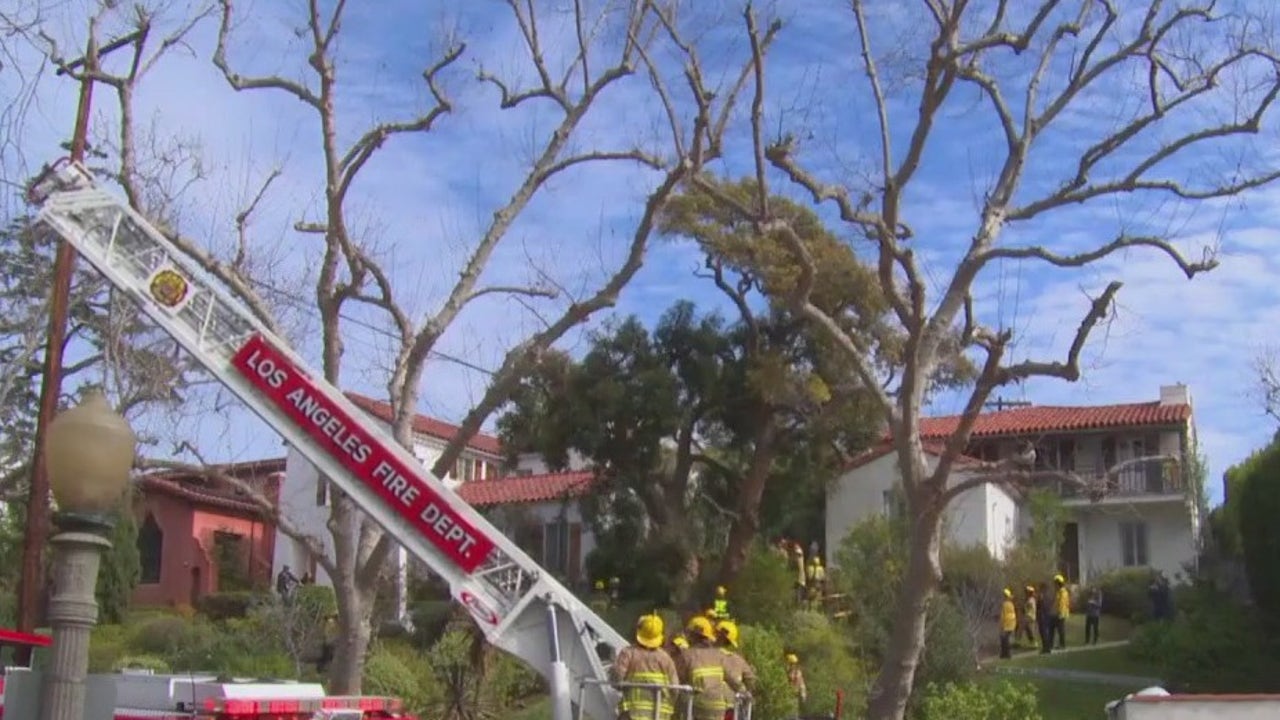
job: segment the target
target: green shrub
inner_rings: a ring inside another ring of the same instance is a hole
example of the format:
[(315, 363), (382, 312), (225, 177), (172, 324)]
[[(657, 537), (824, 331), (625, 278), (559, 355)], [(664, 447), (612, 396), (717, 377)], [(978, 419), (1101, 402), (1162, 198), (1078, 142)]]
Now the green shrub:
[(785, 559), (757, 543), (750, 551), (743, 569), (736, 581), (728, 589), (731, 614), (741, 623), (776, 629), (782, 625), (794, 605), (794, 583)]
[(1036, 689), (1030, 684), (1002, 681), (992, 684), (961, 684), (951, 683), (929, 685), (923, 694), (916, 716), (920, 720), (1041, 720)]
[(401, 698), (410, 712), (424, 716), (438, 704), (440, 692), (427, 668), (426, 658), (406, 643), (395, 641), (377, 641), (370, 650), (363, 669), (362, 688), (365, 695), (387, 695)]
[(425, 600), (414, 603), (409, 609), (410, 616), (414, 625), (413, 640), (419, 647), (428, 647), (441, 637), (446, 630), (449, 622), (455, 612), (456, 605), (450, 600)]
[(1263, 625), (1260, 615), (1254, 609), (1241, 606), (1236, 599), (1222, 594), (1208, 586), (1198, 586), (1185, 595), (1176, 618), (1171, 622), (1149, 624), (1139, 628), (1131, 642), (1130, 651), (1141, 658), (1157, 662), (1161, 668), (1162, 678), (1169, 687), (1188, 692), (1211, 693), (1237, 693), (1274, 692), (1277, 688), (1276, 678), (1280, 676), (1280, 645), (1272, 634), (1258, 631)]
[(926, 644), (921, 657), (921, 664), (916, 676), (915, 688), (922, 688), (931, 683), (957, 682), (971, 679), (977, 670), (975, 649), (966, 618), (953, 599), (943, 593), (935, 597), (930, 605), (926, 630)]
[(1280, 531), (1275, 520), (1280, 514), (1280, 483), (1275, 482), (1280, 473), (1280, 438), (1249, 458), (1236, 470), (1237, 484), (1239, 491), (1237, 517), (1249, 588), (1256, 606), (1269, 623), (1280, 627)]
[(1124, 568), (1110, 571), (1096, 578), (1089, 588), (1074, 594), (1073, 604), (1082, 607), (1093, 587), (1101, 588), (1102, 594), (1102, 609), (1104, 614), (1141, 623), (1150, 617), (1151, 607), (1149, 596), (1149, 587), (1156, 574), (1150, 568)]
[(196, 608), (198, 612), (213, 621), (245, 617), (253, 607), (260, 603), (271, 601), (269, 597), (261, 594), (244, 591), (213, 593), (202, 596), (196, 601)]
[(868, 682), (865, 669), (855, 655), (854, 648), (845, 631), (821, 613), (799, 610), (787, 618), (784, 634), (786, 649), (798, 654), (807, 686), (809, 699), (803, 710), (808, 714), (830, 713), (835, 709), (837, 692), (843, 692), (845, 712), (851, 717), (856, 717), (860, 708), (864, 706)]
[(749, 626), (742, 626), (740, 641), (743, 656), (757, 672), (757, 682), (753, 694), (753, 705), (752, 716), (756, 718), (784, 718), (796, 716), (797, 711), (796, 698), (790, 686), (786, 673), (784, 645), (780, 636), (771, 630)]
[(180, 649), (206, 645), (211, 641), (212, 629), (206, 623), (191, 621), (175, 616), (155, 616), (132, 627), (128, 635), (127, 645), (131, 652), (161, 656), (165, 656)]
[(136, 669), (149, 670), (156, 673), (167, 673), (171, 670), (167, 662), (160, 658), (148, 655), (132, 655), (122, 657), (115, 661), (110, 669), (113, 673), (128, 669)]

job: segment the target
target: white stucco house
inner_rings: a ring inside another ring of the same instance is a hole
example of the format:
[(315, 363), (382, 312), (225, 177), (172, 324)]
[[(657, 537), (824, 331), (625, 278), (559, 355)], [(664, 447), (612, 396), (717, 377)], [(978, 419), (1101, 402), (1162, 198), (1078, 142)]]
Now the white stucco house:
[[(1070, 514), (1060, 547), (1059, 570), (1073, 582), (1087, 583), (1089, 578), (1119, 567), (1151, 567), (1172, 578), (1197, 560), (1202, 512), (1199, 489), (1186, 472), (1195, 460), (1196, 441), (1190, 392), (1184, 384), (1161, 387), (1157, 401), (1095, 406), (1032, 406), (1004, 409), (979, 416), (968, 449), (953, 473), (953, 482), (962, 480), (978, 462), (1007, 459), (1030, 442), (1036, 449), (1036, 469), (1070, 472), (1094, 492), (1084, 492), (1078, 484), (1052, 481)], [(829, 562), (851, 527), (874, 514), (894, 511), (899, 483), (896, 454), (888, 441), (856, 458), (829, 487), (826, 512), (826, 548)], [(945, 537), (955, 544), (984, 546), (998, 558), (1025, 533), (1021, 494), (989, 484), (964, 492), (948, 509)], [(955, 429), (958, 416), (924, 418), (921, 431), (928, 453), (935, 453)]]
[[(445, 480), (445, 485), (497, 521), (498, 525), (547, 568), (568, 581), (579, 581), (585, 556), (595, 544), (585, 529), (576, 500), (589, 489), (593, 475), (583, 472), (547, 473), (538, 458), (522, 458), (517, 473), (505, 477), (501, 470), (503, 459), (499, 439), (481, 432), (473, 437)], [(280, 510), (298, 529), (319, 539), (331, 554), (332, 540), (328, 530), (330, 496), (327, 484), (320, 481), (316, 468), (301, 454), (290, 447), (280, 492)], [(425, 415), (417, 415), (413, 423), (415, 456), (428, 467), (435, 463), (449, 440), (457, 434), (459, 427)], [(298, 577), (309, 573), (318, 585), (332, 585), (332, 581), (303, 544), (280, 534), (275, 545), (272, 572), (274, 577), (287, 564)], [(405, 588), (410, 561), (406, 549), (398, 547), (392, 558), (396, 574), (396, 606), (403, 622), (407, 617)], [(348, 392), (347, 398), (387, 428), (392, 415), (390, 404)]]

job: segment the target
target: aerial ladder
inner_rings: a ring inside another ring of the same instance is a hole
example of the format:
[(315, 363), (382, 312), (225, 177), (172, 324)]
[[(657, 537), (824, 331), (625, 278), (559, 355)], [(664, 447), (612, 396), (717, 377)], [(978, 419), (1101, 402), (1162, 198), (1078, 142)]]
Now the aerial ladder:
[(29, 189), (29, 199), (41, 208), (35, 223), (57, 233), (218, 379), (402, 545), (448, 582), (453, 598), (466, 608), (489, 642), (523, 660), (547, 679), (555, 720), (583, 717), (606, 720), (616, 717), (619, 691), (608, 682), (608, 666), (627, 641), (474, 509), (456, 495), (335, 387), (310, 371), (303, 360), (237, 299), (123, 200), (99, 186), (85, 166), (63, 160), (46, 168)]

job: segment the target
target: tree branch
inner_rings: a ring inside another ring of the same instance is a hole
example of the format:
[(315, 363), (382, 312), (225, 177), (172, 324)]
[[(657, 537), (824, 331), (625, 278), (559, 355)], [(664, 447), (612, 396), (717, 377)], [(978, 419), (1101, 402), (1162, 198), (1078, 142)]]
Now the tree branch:
[(246, 77), (232, 71), (227, 59), (227, 48), (233, 11), (233, 0), (219, 0), (222, 10), (220, 24), (212, 62), (232, 88), (238, 91), (261, 89), (273, 89), (285, 92), (318, 111), (323, 112), (323, 105), (320, 98), (302, 83), (276, 76)]
[(1079, 359), (1089, 336), (1098, 323), (1107, 317), (1113, 304), (1115, 296), (1124, 284), (1113, 280), (1104, 289), (1100, 295), (1092, 300), (1090, 308), (1078, 327), (1067, 353), (1065, 361), (1035, 361), (1029, 360), (1002, 368), (997, 376), (997, 385), (1001, 385), (1035, 376), (1052, 377), (1074, 382), (1080, 378)]

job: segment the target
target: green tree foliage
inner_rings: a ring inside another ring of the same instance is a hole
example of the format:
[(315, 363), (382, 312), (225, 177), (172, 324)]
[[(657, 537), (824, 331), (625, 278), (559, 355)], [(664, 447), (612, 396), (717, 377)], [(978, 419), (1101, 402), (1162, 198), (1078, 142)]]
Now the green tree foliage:
[(742, 626), (740, 639), (742, 655), (756, 671), (757, 681), (753, 694), (752, 718), (787, 718), (796, 716), (797, 700), (787, 679), (785, 662), (784, 641), (776, 632), (762, 628)]
[(141, 569), (139, 552), (137, 546), (138, 529), (134, 512), (133, 495), (130, 491), (123, 500), (116, 517), (116, 522), (109, 540), (113, 546), (103, 554), (97, 580), (95, 596), (99, 607), (100, 623), (118, 623), (124, 621), (128, 612), (132, 593), (140, 578)]
[[(744, 509), (737, 501), (748, 481), (757, 475), (820, 503), (823, 485), (842, 457), (863, 447), (872, 431), (858, 398), (846, 401), (829, 398), (819, 371), (804, 359), (810, 351), (799, 326), (780, 317), (765, 326), (774, 353), (765, 360), (749, 351), (745, 324), (728, 324), (716, 314), (699, 315), (691, 303), (681, 302), (668, 309), (651, 333), (633, 316), (596, 335), (581, 362), (552, 355), (516, 395), (510, 409), (497, 423), (509, 453), (536, 451), (555, 469), (567, 466), (571, 452), (584, 456), (602, 476), (602, 488), (586, 502), (601, 551), (590, 568), (596, 577), (620, 576), (627, 584), (640, 575), (661, 575), (672, 592), (683, 598), (700, 571), (698, 556), (722, 532), (726, 508)], [(743, 419), (753, 414), (761, 422), (772, 423), (767, 453), (760, 455), (753, 446), (761, 426)], [(750, 404), (767, 386), (775, 395), (766, 403)], [(660, 605), (668, 598), (652, 597)]]
[(1276, 522), (1280, 514), (1280, 443), (1274, 441), (1265, 448), (1253, 454), (1228, 474), (1236, 477), (1238, 504), (1233, 512), (1237, 514), (1239, 525), (1239, 536), (1251, 592), (1257, 608), (1273, 622), (1280, 623), (1280, 523)]

